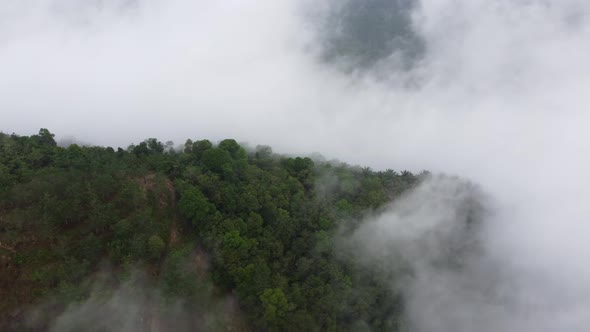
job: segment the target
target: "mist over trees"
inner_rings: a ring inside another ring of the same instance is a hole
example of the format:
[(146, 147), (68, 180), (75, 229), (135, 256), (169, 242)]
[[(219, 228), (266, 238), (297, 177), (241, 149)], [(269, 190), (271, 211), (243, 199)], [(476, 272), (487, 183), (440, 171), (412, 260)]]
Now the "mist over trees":
[[(0, 174), (0, 329), (82, 330), (205, 330), (225, 326), (275, 330), (298, 314), (309, 329), (348, 326), (361, 331), (401, 320), (407, 331), (434, 332), (560, 331), (586, 332), (590, 323), (590, 247), (589, 168), (590, 81), (590, 1), (576, 0), (283, 0), (279, 1), (149, 0), (0, 0), (0, 131), (32, 136), (1, 135)], [(464, 212), (478, 209), (479, 191), (464, 182), (398, 172), (423, 168), (463, 176), (481, 185), (493, 199), (484, 223), (470, 223)], [(381, 171), (371, 170), (300, 157), (314, 151)], [(268, 146), (240, 151), (231, 140), (221, 145), (226, 136), (241, 142), (264, 143), (287, 155), (275, 155)], [(180, 145), (154, 139), (167, 137)], [(421, 178), (407, 189), (412, 177)]]
[[(404, 303), (401, 291), (390, 287), (389, 275), (374, 273), (342, 255), (336, 242), (359, 227), (366, 216), (381, 210), (409, 189), (415, 187), (428, 173), (417, 176), (409, 172), (381, 171), (276, 154), (267, 145), (247, 150), (231, 138), (215, 144), (207, 140), (188, 140), (178, 151), (152, 137), (126, 149), (72, 144), (64, 148), (57, 145), (51, 132), (42, 128), (37, 136), (0, 135), (0, 237), (3, 268), (0, 272), (0, 325), (3, 329), (106, 330), (222, 330), (227, 326), (242, 330), (293, 331), (402, 330), (404, 322)], [(107, 323), (99, 323), (104, 315), (114, 317)], [(118, 307), (127, 309), (116, 315)]]

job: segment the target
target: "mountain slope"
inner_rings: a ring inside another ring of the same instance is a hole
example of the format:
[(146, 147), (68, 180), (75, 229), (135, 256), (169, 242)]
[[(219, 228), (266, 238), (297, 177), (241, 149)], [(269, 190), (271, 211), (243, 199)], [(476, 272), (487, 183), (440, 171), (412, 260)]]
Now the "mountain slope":
[[(113, 330), (125, 325), (127, 330), (192, 330), (196, 328), (211, 330), (320, 330), (399, 329), (403, 310), (401, 297), (388, 287), (386, 281), (338, 257), (333, 244), (338, 234), (355, 228), (366, 212), (378, 209), (417, 183), (418, 178), (408, 172), (375, 172), (368, 169), (275, 155), (268, 146), (248, 151), (231, 139), (214, 144), (206, 140), (186, 141), (184, 151), (176, 151), (153, 138), (125, 150), (99, 147), (57, 146), (50, 132), (43, 128), (38, 134), (29, 137), (1, 134), (0, 139), (0, 252), (4, 268), (0, 272), (0, 324), (3, 328)], [(120, 297), (132, 302), (137, 311), (121, 313), (113, 308)], [(110, 312), (108, 322), (98, 316), (93, 321), (89, 313)], [(86, 319), (73, 319), (78, 315), (87, 315)]]

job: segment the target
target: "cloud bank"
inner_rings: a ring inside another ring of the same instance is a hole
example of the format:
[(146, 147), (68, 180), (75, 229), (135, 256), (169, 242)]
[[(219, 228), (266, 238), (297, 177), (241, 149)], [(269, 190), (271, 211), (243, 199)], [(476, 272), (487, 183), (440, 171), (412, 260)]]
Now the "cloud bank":
[[(439, 297), (449, 311), (433, 312), (416, 304), (410, 314), (424, 331), (468, 331), (474, 326), (494, 330), (583, 331), (590, 323), (590, 267), (585, 262), (590, 253), (589, 204), (590, 135), (586, 127), (590, 120), (590, 63), (590, 3), (582, 0), (424, 0), (414, 3), (401, 19), (423, 48), (418, 59), (409, 66), (398, 60), (408, 48), (387, 38), (373, 40), (375, 47), (391, 46), (388, 52), (371, 52), (371, 60), (360, 68), (347, 54), (356, 54), (371, 43), (356, 41), (332, 63), (322, 56), (330, 46), (322, 24), (341, 24), (346, 36), (360, 36), (357, 19), (332, 14), (330, 1), (322, 4), (301, 0), (256, 1), (114, 0), (100, 1), (10, 0), (0, 3), (0, 129), (29, 135), (44, 126), (59, 134), (98, 144), (124, 146), (151, 136), (180, 143), (186, 138), (234, 138), (254, 144), (269, 144), (280, 152), (307, 153), (315, 151), (346, 161), (381, 168), (441, 171), (460, 175), (480, 184), (495, 201), (482, 241), (483, 252), (477, 262), (461, 271), (439, 275), (424, 271), (415, 285), (436, 285), (413, 293), (414, 299)], [(489, 289), (488, 284), (465, 284), (482, 277), (478, 266), (490, 263), (504, 273), (493, 289), (509, 298), (481, 305), (478, 296)], [(366, 0), (367, 5), (382, 6), (382, 1)], [(474, 293), (447, 291), (461, 288)]]

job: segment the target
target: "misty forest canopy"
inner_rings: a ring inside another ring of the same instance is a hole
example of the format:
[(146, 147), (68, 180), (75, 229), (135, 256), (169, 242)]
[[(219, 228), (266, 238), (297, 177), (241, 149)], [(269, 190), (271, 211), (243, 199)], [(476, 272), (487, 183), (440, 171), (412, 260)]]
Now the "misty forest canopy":
[[(224, 330), (230, 326), (238, 330), (298, 331), (325, 331), (400, 330), (403, 324), (404, 298), (388, 286), (390, 277), (367, 271), (338, 254), (334, 243), (339, 235), (357, 227), (367, 212), (378, 210), (420, 181), (420, 177), (408, 172), (381, 171), (276, 154), (267, 145), (248, 150), (230, 138), (215, 144), (207, 140), (187, 140), (183, 149), (172, 149), (173, 144), (150, 139), (125, 149), (93, 146), (58, 146), (49, 130), (41, 129), (38, 135), (26, 136), (0, 134), (0, 321), (0, 330), (29, 329), (104, 331), (121, 329), (136, 330)], [(126, 299), (143, 296), (137, 311), (124, 311), (107, 305), (125, 284)], [(67, 319), (70, 310), (83, 310), (83, 320)], [(228, 309), (227, 299), (233, 299), (238, 308)], [(92, 311), (90, 303), (99, 303)], [(105, 310), (109, 317), (99, 316)]]

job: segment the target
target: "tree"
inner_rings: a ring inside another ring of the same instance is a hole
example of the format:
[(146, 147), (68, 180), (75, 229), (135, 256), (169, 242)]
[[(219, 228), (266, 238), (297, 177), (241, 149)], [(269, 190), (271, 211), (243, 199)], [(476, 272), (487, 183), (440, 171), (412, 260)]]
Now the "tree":
[(36, 138), (41, 145), (52, 146), (57, 146), (56, 141), (55, 143), (54, 137), (55, 135), (51, 133), (50, 132), (49, 130), (45, 128), (41, 128)]
[(255, 157), (258, 159), (268, 159), (272, 158), (272, 156), (273, 152), (271, 147), (270, 146), (262, 145), (257, 145), (256, 148)]
[(221, 149), (228, 151), (230, 155), (233, 159), (241, 159), (246, 157), (246, 155), (244, 149), (233, 139), (225, 139), (220, 142), (218, 147)]
[(211, 171), (218, 174), (222, 174), (225, 167), (230, 166), (232, 161), (231, 156), (229, 152), (223, 149), (217, 148), (212, 148), (203, 152), (202, 158), (202, 162), (205, 167)]
[(146, 140), (147, 145), (150, 151), (150, 152), (158, 154), (160, 154), (164, 152), (164, 145), (159, 141), (155, 138), (150, 138)]
[(191, 151), (195, 155), (197, 159), (201, 159), (203, 155), (204, 152), (212, 148), (213, 147), (212, 143), (208, 140), (204, 139), (206, 140), (199, 140), (193, 143)]
[(161, 257), (165, 250), (165, 244), (163, 240), (157, 235), (153, 235), (149, 237), (147, 245), (148, 254), (151, 259), (158, 259)]
[(186, 217), (191, 220), (192, 223), (196, 225), (202, 222), (207, 220), (209, 216), (215, 212), (215, 206), (211, 204), (202, 192), (198, 188), (192, 187), (183, 192), (178, 204), (181, 213)]
[(130, 147), (133, 154), (134, 154), (139, 157), (140, 156), (146, 156), (150, 154), (150, 150), (146, 142), (141, 142), (139, 145)]
[(184, 145), (184, 153), (189, 154), (192, 150), (193, 145), (193, 141), (191, 139), (187, 139)]
[(2, 190), (7, 190), (12, 182), (12, 177), (9, 172), (8, 168), (1, 164), (0, 165), (0, 192), (4, 191)]
[(286, 316), (289, 309), (289, 305), (286, 297), (282, 289), (278, 288), (272, 288), (270, 289), (266, 289), (260, 297), (263, 307), (263, 320), (269, 327), (274, 328), (281, 328), (283, 325)]

